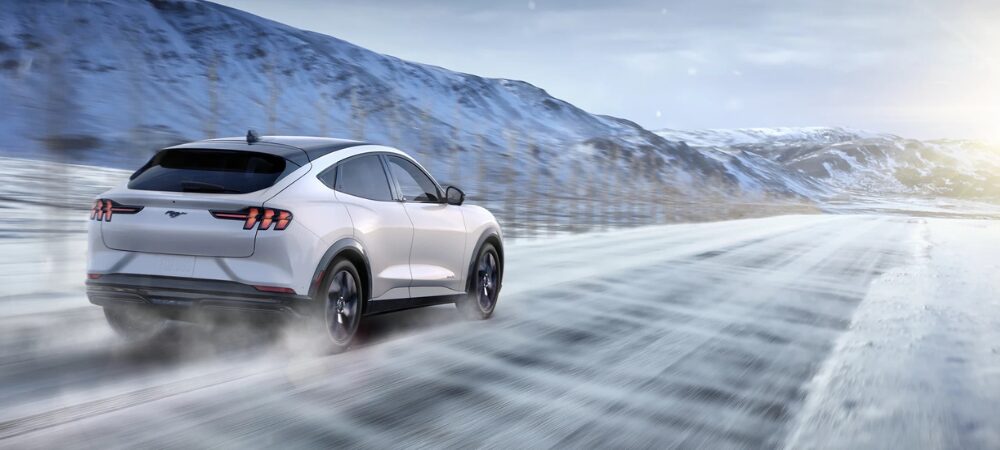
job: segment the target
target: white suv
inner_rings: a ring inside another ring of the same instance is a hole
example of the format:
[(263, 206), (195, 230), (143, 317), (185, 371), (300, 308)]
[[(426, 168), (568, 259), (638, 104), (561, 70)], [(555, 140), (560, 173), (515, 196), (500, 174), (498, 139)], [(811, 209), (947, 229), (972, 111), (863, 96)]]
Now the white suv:
[(131, 338), (149, 336), (159, 331), (168, 320), (190, 320), (207, 315), (229, 315), (241, 311), (281, 313), (322, 322), (335, 352), (348, 348), (364, 315), (453, 302), (468, 317), (481, 320), (492, 316), (502, 282), (504, 260), (501, 229), (492, 214), (479, 206), (463, 205), (464, 193), (456, 187), (442, 188), (419, 164), (399, 149), (353, 141), (310, 137), (258, 137), (250, 131), (246, 138), (211, 139), (162, 149), (123, 185), (105, 192), (94, 202), (89, 230), (87, 295), (92, 303), (103, 307), (110, 326), (118, 333)]

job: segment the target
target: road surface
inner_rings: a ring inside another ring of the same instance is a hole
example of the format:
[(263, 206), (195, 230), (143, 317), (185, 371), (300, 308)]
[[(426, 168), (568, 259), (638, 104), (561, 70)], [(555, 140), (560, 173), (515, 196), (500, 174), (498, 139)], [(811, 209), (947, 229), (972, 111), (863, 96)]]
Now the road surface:
[(495, 318), (482, 322), (463, 322), (452, 306), (444, 306), (374, 317), (360, 346), (342, 355), (316, 355), (313, 338), (295, 329), (176, 327), (152, 343), (127, 345), (111, 336), (97, 307), (89, 306), (82, 294), (81, 237), (5, 239), (0, 250), (26, 257), (2, 263), (7, 282), (0, 305), (0, 448), (100, 447), (294, 447), (701, 448), (1000, 448), (1000, 263), (1000, 225), (996, 222), (861, 215), (816, 215), (663, 226), (519, 242), (509, 246), (506, 278)]

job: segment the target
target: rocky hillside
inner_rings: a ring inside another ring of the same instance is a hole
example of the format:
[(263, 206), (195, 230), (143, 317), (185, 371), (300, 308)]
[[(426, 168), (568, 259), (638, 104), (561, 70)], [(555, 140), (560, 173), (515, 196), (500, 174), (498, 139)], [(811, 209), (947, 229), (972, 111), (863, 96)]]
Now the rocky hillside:
[(101, 0), (85, 1), (43, 0), (27, 2), (5, 0), (0, 11), (0, 85), (6, 104), (0, 111), (0, 130), (6, 138), (0, 153), (118, 167), (136, 167), (156, 148), (172, 143), (209, 137), (241, 135), (250, 127), (264, 134), (299, 134), (347, 137), (397, 145), (420, 156), (439, 178), (479, 190), (479, 184), (552, 191), (575, 177), (608, 190), (626, 192), (639, 188), (667, 193), (723, 192), (735, 196), (794, 195), (796, 190), (779, 178), (761, 177), (753, 168), (727, 164), (650, 132), (627, 120), (591, 114), (522, 81), (483, 78), (379, 54), (329, 36), (301, 30), (223, 6), (201, 0)]
[(724, 163), (759, 167), (756, 172), (768, 171), (808, 183), (801, 192), (821, 200), (833, 196), (863, 195), (868, 196), (911, 195), (931, 197), (949, 197), (972, 200), (1000, 201), (1000, 148), (977, 142), (952, 140), (922, 141), (850, 129), (817, 127), (813, 128), (786, 128), (684, 131), (676, 130), (662, 130), (656, 133), (670, 141), (684, 144)]

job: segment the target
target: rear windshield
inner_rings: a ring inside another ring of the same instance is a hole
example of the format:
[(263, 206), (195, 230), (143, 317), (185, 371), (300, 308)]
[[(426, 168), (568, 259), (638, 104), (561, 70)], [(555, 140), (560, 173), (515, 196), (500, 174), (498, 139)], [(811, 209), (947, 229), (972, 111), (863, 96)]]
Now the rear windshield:
[(194, 149), (174, 149), (160, 151), (144, 166), (133, 175), (128, 185), (129, 189), (160, 191), (212, 193), (232, 193), (239, 194), (252, 192), (268, 188), (289, 173), (299, 167), (279, 156), (261, 153), (242, 151)]

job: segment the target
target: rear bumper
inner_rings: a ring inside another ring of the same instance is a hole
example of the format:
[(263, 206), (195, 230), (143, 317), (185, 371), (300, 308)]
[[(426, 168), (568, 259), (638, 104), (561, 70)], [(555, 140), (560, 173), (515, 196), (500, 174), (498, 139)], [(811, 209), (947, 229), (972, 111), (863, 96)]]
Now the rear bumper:
[(209, 314), (214, 315), (232, 315), (242, 313), (273, 313), (293, 317), (310, 315), (315, 305), (311, 298), (303, 295), (260, 292), (250, 285), (229, 281), (131, 274), (107, 274), (86, 282), (87, 295), (91, 303), (101, 306), (133, 306), (153, 308), (167, 316), (183, 320), (189, 315)]

